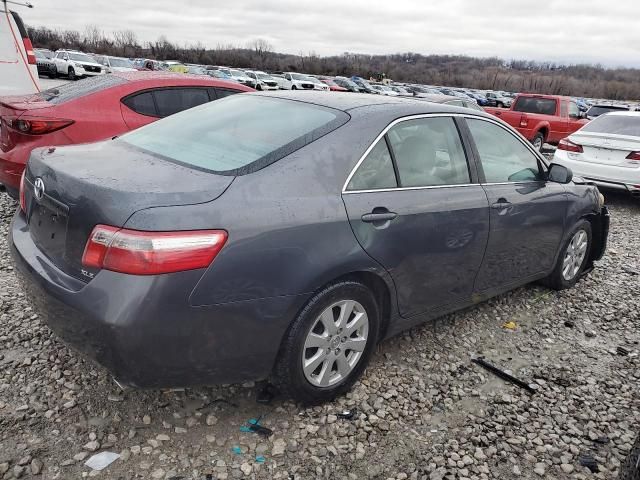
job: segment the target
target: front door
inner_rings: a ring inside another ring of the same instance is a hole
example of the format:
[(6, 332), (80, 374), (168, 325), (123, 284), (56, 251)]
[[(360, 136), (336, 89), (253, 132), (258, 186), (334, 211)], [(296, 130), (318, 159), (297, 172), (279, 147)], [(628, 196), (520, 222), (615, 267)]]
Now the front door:
[(563, 185), (545, 180), (544, 166), (537, 156), (526, 143), (504, 127), (488, 120), (467, 118), (467, 122), (479, 157), (479, 174), (488, 198), (490, 210), (490, 235), (484, 260), (476, 282), (476, 291), (481, 292), (522, 283), (530, 278), (550, 270), (563, 237), (567, 203), (567, 195)]
[(439, 116), (405, 120), (395, 125), (373, 146), (347, 183), (343, 197), (351, 225), (359, 242), (366, 252), (389, 272), (395, 283), (400, 313), (406, 317), (469, 300), (473, 290), (474, 279), (481, 264), (488, 237), (488, 202), (484, 190), (475, 180), (475, 169), (470, 169), (455, 121), (450, 117)]

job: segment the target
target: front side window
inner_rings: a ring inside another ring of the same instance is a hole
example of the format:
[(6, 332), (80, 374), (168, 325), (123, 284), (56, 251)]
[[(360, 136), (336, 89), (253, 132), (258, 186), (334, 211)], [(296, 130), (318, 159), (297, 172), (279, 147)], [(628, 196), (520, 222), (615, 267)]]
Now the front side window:
[(412, 187), (466, 184), (470, 183), (470, 178), (467, 161), (457, 128), (453, 119), (449, 117), (437, 117), (410, 120), (399, 123), (388, 132), (388, 137), (396, 160), (400, 183), (400, 187)]
[(398, 187), (394, 170), (391, 156), (389, 152), (385, 138), (381, 138), (360, 165), (352, 177), (347, 186), (347, 190), (372, 190)]
[(200, 169), (225, 174), (238, 175), (252, 172), (281, 159), (346, 123), (348, 115), (341, 111), (306, 103), (277, 98), (242, 95), (233, 95), (226, 98), (197, 107), (163, 119), (124, 135), (119, 140), (174, 162)]
[(504, 128), (488, 121), (471, 119), (466, 120), (477, 148), (486, 182), (493, 183), (536, 181), (542, 179), (539, 162), (537, 158), (525, 144)]
[(574, 118), (580, 116), (580, 111), (578, 105), (574, 102), (569, 102), (569, 116)]

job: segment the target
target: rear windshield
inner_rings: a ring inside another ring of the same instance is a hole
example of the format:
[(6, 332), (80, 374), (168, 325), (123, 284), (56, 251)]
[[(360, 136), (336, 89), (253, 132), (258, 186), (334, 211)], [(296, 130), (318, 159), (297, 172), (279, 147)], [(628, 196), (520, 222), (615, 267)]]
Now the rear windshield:
[(53, 88), (43, 91), (38, 94), (42, 99), (54, 104), (61, 104), (108, 88), (126, 83), (127, 81), (117, 76), (109, 75), (101, 75), (103, 76), (90, 77), (77, 82), (70, 82), (58, 87)]
[(586, 132), (603, 133), (621, 135), (635, 136), (640, 137), (640, 116), (622, 115), (600, 115), (582, 128), (581, 131)]
[(297, 101), (249, 95), (234, 95), (174, 115), (122, 136), (121, 141), (183, 165), (227, 175), (240, 175), (255, 171), (284, 157), (344, 124), (349, 118), (347, 114), (341, 111)]
[(81, 62), (87, 62), (96, 63), (94, 58), (84, 54), (74, 53), (69, 53), (68, 55), (71, 60)]
[(593, 106), (588, 110), (587, 115), (590, 116), (597, 117), (597, 116), (605, 114), (612, 111), (628, 111), (629, 108), (622, 106)]
[(513, 110), (518, 112), (549, 115), (555, 115), (556, 111), (556, 100), (552, 99), (524, 97), (520, 97), (516, 102)]

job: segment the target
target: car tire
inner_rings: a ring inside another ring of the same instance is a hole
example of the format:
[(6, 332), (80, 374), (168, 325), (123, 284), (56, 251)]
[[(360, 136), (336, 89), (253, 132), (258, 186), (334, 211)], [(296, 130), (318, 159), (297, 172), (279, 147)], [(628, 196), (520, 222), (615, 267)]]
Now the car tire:
[(638, 435), (634, 444), (628, 456), (621, 466), (619, 473), (619, 480), (638, 480), (640, 477), (640, 435)]
[(544, 136), (542, 132), (538, 132), (533, 138), (531, 141), (532, 144), (536, 150), (541, 151), (543, 147), (544, 143)]
[(67, 76), (70, 81), (72, 81), (76, 80), (75, 70), (71, 67), (68, 70)]
[(291, 90), (297, 90), (297, 87), (294, 85), (292, 85)]
[(570, 288), (576, 284), (589, 261), (590, 254), (592, 243), (592, 231), (590, 222), (586, 220), (581, 220), (573, 228), (565, 241), (559, 255), (553, 271), (549, 276), (542, 280), (542, 283), (555, 290), (562, 290)]
[[(328, 286), (311, 298), (290, 326), (284, 337), (272, 377), (272, 382), (283, 395), (306, 405), (318, 404), (329, 401), (349, 390), (365, 369), (378, 341), (380, 318), (380, 311), (372, 291), (364, 285), (354, 281), (342, 281)], [(348, 346), (355, 346), (358, 350), (351, 350)], [(306, 360), (308, 367), (302, 365)]]
[(261, 85), (259, 84), (256, 86), (256, 90), (261, 91), (263, 90)]
[(496, 105), (497, 108), (504, 108), (504, 104), (500, 102), (497, 102)]

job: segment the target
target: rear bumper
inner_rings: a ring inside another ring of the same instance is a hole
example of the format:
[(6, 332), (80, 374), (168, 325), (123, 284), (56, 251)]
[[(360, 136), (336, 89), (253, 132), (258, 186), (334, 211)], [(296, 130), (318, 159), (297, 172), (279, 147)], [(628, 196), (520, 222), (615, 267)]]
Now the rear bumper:
[(88, 284), (70, 277), (53, 265), (32, 242), (23, 214), (17, 213), (10, 229), (10, 247), (16, 270), (28, 296), (45, 322), (64, 342), (109, 370), (118, 381), (124, 384), (144, 388), (179, 387), (262, 379), (270, 374), (283, 335), (290, 321), (307, 298), (302, 296), (280, 297), (200, 307), (189, 306), (188, 297), (201, 276), (203, 271), (182, 272), (178, 274), (143, 277), (101, 271)]
[(553, 161), (568, 167), (572, 170), (574, 174), (594, 183), (600, 187), (619, 190), (624, 190), (636, 195), (640, 194), (640, 168), (628, 168), (590, 162), (582, 160), (578, 157), (575, 158), (565, 151), (556, 150)]

